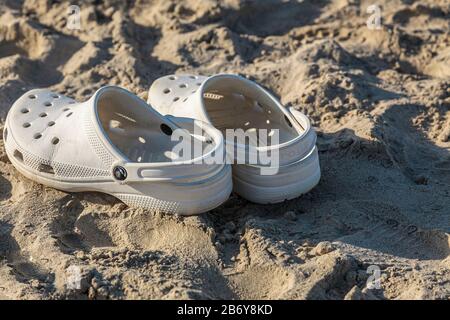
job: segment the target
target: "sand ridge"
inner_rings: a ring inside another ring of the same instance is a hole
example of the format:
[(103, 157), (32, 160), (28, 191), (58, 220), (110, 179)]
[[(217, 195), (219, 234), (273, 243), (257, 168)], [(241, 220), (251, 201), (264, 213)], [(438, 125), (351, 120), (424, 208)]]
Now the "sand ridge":
[[(318, 132), (318, 145), (323, 175), (320, 184), (306, 196), (276, 205), (256, 205), (234, 195), (222, 206), (204, 215), (186, 218), (129, 208), (110, 196), (92, 193), (64, 193), (35, 183), (21, 176), (8, 160), (0, 139), (0, 299), (298, 299), (450, 299), (450, 45), (450, 6), (447, 1), (378, 1), (382, 8), (382, 28), (370, 31), (366, 26), (368, 1), (350, 0), (314, 1), (168, 0), (126, 2), (111, 0), (81, 4), (81, 30), (66, 29), (67, 4), (48, 1), (0, 1), (0, 130), (11, 104), (27, 90), (45, 86), (81, 101), (88, 99), (96, 89), (107, 84), (122, 85), (145, 99), (151, 82), (165, 74), (189, 72), (207, 75), (222, 72), (238, 73), (259, 82), (277, 95), (284, 104), (294, 106), (309, 116)], [(373, 265), (381, 269), (381, 289), (366, 289), (367, 268)], [(73, 265), (80, 271), (81, 287), (72, 289), (66, 284)]]

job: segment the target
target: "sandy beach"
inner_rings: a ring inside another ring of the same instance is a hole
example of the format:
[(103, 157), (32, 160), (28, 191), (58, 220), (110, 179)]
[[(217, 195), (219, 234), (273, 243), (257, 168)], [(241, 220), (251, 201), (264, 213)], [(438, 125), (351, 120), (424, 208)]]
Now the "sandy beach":
[[(173, 73), (192, 73), (205, 75), (232, 73), (246, 76), (267, 88), (287, 106), (293, 106), (310, 117), (317, 132), (322, 176), (319, 185), (306, 195), (280, 204), (266, 205), (254, 204), (234, 194), (222, 206), (199, 216), (183, 217), (130, 208), (111, 196), (95, 193), (66, 193), (36, 183), (22, 176), (12, 165), (0, 139), (0, 299), (446, 299), (450, 299), (450, 4), (448, 0), (378, 0), (382, 23), (373, 29), (366, 24), (371, 15), (366, 9), (376, 1), (342, 0), (325, 1), (227, 0), (80, 1), (80, 28), (68, 28), (69, 2), (0, 0), (0, 131), (10, 107), (24, 92), (36, 88), (47, 88), (81, 101), (87, 100), (99, 87), (109, 84), (123, 86), (145, 100), (152, 82), (162, 76)], [(379, 274), (378, 288), (367, 288), (367, 280)], [(74, 272), (79, 276), (79, 286), (69, 285)]]

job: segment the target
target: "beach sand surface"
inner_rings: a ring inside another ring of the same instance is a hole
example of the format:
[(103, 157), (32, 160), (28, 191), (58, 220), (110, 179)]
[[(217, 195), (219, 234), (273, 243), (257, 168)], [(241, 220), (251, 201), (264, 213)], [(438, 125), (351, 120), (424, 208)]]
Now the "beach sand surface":
[[(95, 193), (66, 193), (34, 183), (17, 172), (6, 156), (4, 142), (0, 139), (0, 299), (450, 299), (450, 4), (448, 0), (434, 1), (379, 0), (382, 20), (379, 30), (367, 27), (369, 1), (348, 0), (260, 1), (226, 0), (85, 1), (80, 7), (80, 31), (67, 28), (68, 3), (42, 0), (32, 1), (0, 0), (0, 129), (13, 102), (29, 89), (46, 87), (81, 101), (88, 99), (99, 87), (110, 84), (123, 86), (146, 100), (149, 87), (157, 77), (172, 73), (194, 73), (198, 74), (233, 73), (244, 75), (268, 88), (287, 106), (294, 106), (309, 116), (318, 133), (318, 145), (322, 174), (320, 184), (305, 196), (279, 204), (259, 206), (234, 195), (220, 207), (200, 216), (182, 217), (129, 208), (111, 196)], [(379, 288), (368, 288), (367, 283), (380, 270)], [(80, 285), (71, 285), (75, 276)]]

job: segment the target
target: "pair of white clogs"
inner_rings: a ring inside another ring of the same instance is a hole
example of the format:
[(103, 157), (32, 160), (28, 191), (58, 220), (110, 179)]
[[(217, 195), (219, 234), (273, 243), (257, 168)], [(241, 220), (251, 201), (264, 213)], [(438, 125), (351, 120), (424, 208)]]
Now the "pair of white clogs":
[(25, 176), (40, 183), (65, 191), (96, 191), (110, 194), (130, 206), (186, 215), (207, 212), (226, 201), (232, 190), (248, 200), (258, 203), (274, 203), (297, 197), (313, 188), (321, 178), (315, 133), (307, 116), (292, 108), (286, 109), (270, 94), (256, 83), (236, 75), (221, 74), (209, 77), (190, 75), (169, 75), (156, 80), (149, 90), (148, 104), (127, 90), (113, 86), (102, 87), (87, 101), (79, 103), (65, 96), (44, 89), (31, 90), (15, 101), (8, 114), (4, 131), (4, 141), (7, 154), (13, 165)]

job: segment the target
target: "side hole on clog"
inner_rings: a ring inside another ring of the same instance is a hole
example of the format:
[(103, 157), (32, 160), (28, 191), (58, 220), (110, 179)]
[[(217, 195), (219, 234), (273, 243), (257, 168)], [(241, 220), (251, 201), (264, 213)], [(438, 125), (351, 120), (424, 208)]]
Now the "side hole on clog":
[(42, 137), (42, 134), (40, 133), (35, 133), (33, 137), (35, 138), (33, 139), (38, 139)]
[(34, 94), (32, 94), (27, 97), (30, 99), (35, 99), (38, 97)]
[(175, 102), (179, 100), (180, 98), (179, 97), (175, 97), (173, 100), (173, 102)]
[(8, 130), (6, 127), (4, 130), (4, 138), (5, 142), (7, 142), (8, 134)]
[(197, 79), (197, 76), (192, 76), (191, 74), (190, 78), (193, 79)]
[(172, 80), (176, 80), (176, 77), (174, 76), (170, 76), (169, 79)]
[(58, 139), (60, 138), (54, 137), (51, 141), (52, 144), (54, 145), (58, 144), (60, 140)]
[(172, 135), (173, 131), (169, 126), (163, 123), (163, 124), (160, 125), (160, 128), (163, 133), (169, 136)]
[(67, 114), (66, 117), (70, 117), (73, 113), (74, 112), (71, 112)]
[(45, 101), (44, 106), (48, 107), (52, 107), (50, 106), (54, 105), (50, 102), (46, 102)]
[(29, 109), (25, 108), (23, 108), (22, 110), (21, 108), (21, 113), (25, 114), (29, 112)]
[(54, 170), (52, 166), (44, 164), (40, 164), (38, 168), (38, 171), (51, 174), (54, 174)]
[(48, 126), (50, 127), (56, 124), (55, 123), (54, 121), (50, 121), (49, 123), (48, 121)]
[(167, 88), (163, 90), (164, 95), (165, 94), (168, 94), (172, 91), (168, 88)]
[(187, 88), (187, 84), (183, 84), (185, 83), (181, 84), (178, 86), (181, 88)]
[(70, 108), (64, 108), (63, 110), (64, 112), (70, 110)]
[(31, 124), (27, 122), (23, 124), (23, 125), (24, 128), (28, 128), (32, 125)]
[(47, 113), (44, 112), (40, 114), (39, 117), (43, 118), (47, 116)]
[(20, 151), (16, 150), (14, 150), (13, 155), (16, 159), (22, 162), (23, 162), (23, 155)]
[(61, 98), (60, 97), (60, 96), (56, 94), (51, 94), (51, 97), (55, 99)]

